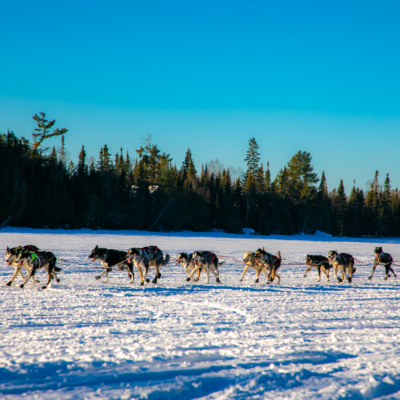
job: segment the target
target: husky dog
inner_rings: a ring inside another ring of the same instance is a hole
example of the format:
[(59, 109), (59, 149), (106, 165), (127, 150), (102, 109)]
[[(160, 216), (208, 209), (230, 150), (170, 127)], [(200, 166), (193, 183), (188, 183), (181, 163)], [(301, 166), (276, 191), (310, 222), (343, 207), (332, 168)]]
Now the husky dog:
[(17, 260), (21, 267), (24, 262), (27, 262), (30, 268), (30, 270), (27, 276), (24, 281), (19, 287), (23, 288), (24, 286), (35, 273), (39, 268), (44, 268), (48, 274), (47, 284), (41, 288), (46, 289), (52, 279), (55, 278), (58, 283), (61, 280), (57, 277), (56, 273), (62, 270), (56, 266), (57, 257), (51, 252), (42, 251), (38, 252), (34, 252), (29, 250), (23, 250), (19, 256)]
[[(141, 281), (141, 286), (144, 286), (144, 281), (149, 282), (147, 278), (148, 271), (150, 266), (154, 266), (156, 270), (156, 276), (152, 282), (157, 283), (158, 278), (161, 278), (161, 274), (158, 267), (167, 265), (169, 263), (170, 257), (167, 253), (165, 259), (163, 259), (163, 253), (158, 247), (154, 246), (150, 246), (143, 248), (132, 248), (128, 250), (127, 255), (129, 262), (133, 261), (138, 269), (140, 275)], [(144, 275), (142, 274), (144, 269)]]
[(375, 254), (374, 263), (371, 274), (368, 278), (368, 279), (372, 279), (374, 273), (377, 266), (378, 265), (384, 265), (386, 271), (385, 275), (384, 280), (387, 280), (388, 277), (390, 277), (390, 270), (393, 274), (395, 278), (397, 276), (396, 275), (394, 271), (391, 267), (392, 263), (393, 263), (393, 259), (391, 255), (383, 252), (382, 247), (375, 247), (374, 252)]
[(282, 260), (281, 254), (278, 250), (278, 256), (275, 256), (266, 252), (264, 249), (265, 248), (257, 250), (254, 256), (255, 260), (260, 260), (265, 268), (269, 269), (268, 281), (267, 284), (271, 284), (274, 280), (276, 276), (278, 280), (278, 284), (280, 284), (280, 276), (275, 272), (280, 268)]
[(256, 278), (255, 283), (259, 283), (259, 276), (262, 271), (268, 279), (268, 276), (266, 272), (265, 268), (263, 264), (260, 260), (256, 260), (255, 257), (255, 253), (251, 252), (245, 252), (243, 258), (243, 262), (245, 263), (245, 267), (241, 278), (240, 281), (243, 281), (244, 278), (248, 269), (252, 268), (256, 270)]
[(317, 269), (318, 271), (318, 282), (320, 282), (321, 278), (321, 270), (326, 276), (328, 281), (330, 281), (329, 275), (329, 271), (332, 266), (329, 263), (329, 261), (327, 257), (319, 255), (308, 255), (307, 253), (306, 258), (306, 262), (309, 266), (304, 272), (304, 279), (307, 275), (307, 272), (311, 271), (313, 267)]
[(210, 270), (216, 277), (216, 283), (220, 283), (218, 266), (220, 265), (218, 262), (218, 257), (214, 253), (207, 251), (195, 251), (191, 257), (192, 262), (196, 267), (189, 276), (186, 280), (190, 282), (193, 278), (194, 273), (202, 269), (207, 273), (206, 283), (209, 283), (209, 276)]
[[(352, 281), (352, 277), (356, 271), (356, 268), (353, 267), (355, 262), (353, 256), (345, 253), (339, 253), (336, 251), (330, 251), (328, 254), (328, 258), (332, 265), (334, 269), (334, 275), (336, 279), (337, 279), (339, 283), (343, 282), (346, 274), (346, 270), (348, 270), (349, 275), (347, 279), (350, 284)], [(337, 275), (338, 270), (342, 271), (341, 272), (341, 280)]]
[[(192, 272), (196, 267), (196, 266), (192, 261), (191, 259), (193, 254), (189, 254), (182, 252), (180, 253), (179, 253), (177, 258), (176, 260), (176, 264), (181, 264), (187, 273), (188, 277), (190, 277)], [(201, 271), (199, 268), (197, 271), (197, 278), (193, 279), (198, 282), (200, 275)], [(204, 268), (203, 271), (205, 271)]]
[[(22, 275), (22, 268), (25, 268), (28, 274), (31, 270), (26, 262), (24, 262), (21, 267), (17, 261), (17, 260), (22, 251), (26, 249), (30, 249), (35, 252), (40, 251), (40, 249), (35, 246), (32, 245), (20, 246), (12, 248), (7, 247), (5, 259), (8, 266), (14, 266), (15, 271), (10, 281), (5, 285), (11, 286), (13, 282), (19, 274), (23, 280), (27, 277)], [(33, 275), (32, 277), (35, 283), (39, 282)]]
[(127, 270), (130, 279), (132, 284), (134, 281), (134, 277), (133, 266), (132, 262), (127, 259), (127, 252), (103, 248), (99, 248), (97, 244), (88, 257), (94, 262), (98, 260), (105, 270), (99, 275), (94, 278), (98, 281), (106, 273), (106, 278), (104, 283), (108, 283), (108, 274), (112, 269), (112, 267), (117, 266), (119, 270)]

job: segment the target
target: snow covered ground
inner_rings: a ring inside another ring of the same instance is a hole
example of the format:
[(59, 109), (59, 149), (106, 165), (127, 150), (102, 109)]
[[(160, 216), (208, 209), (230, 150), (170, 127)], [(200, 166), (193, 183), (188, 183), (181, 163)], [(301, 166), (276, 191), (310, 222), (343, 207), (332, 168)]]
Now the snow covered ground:
[[(88, 264), (88, 255), (94, 246), (120, 249), (156, 245), (174, 257), (181, 251), (206, 250), (241, 259), (244, 251), (253, 251), (263, 246), (274, 255), (280, 249), (284, 258), (302, 262), (306, 253), (324, 254), (333, 249), (349, 253), (366, 262), (372, 260), (374, 246), (380, 245), (395, 258), (400, 258), (400, 240), (388, 240), (274, 236), (268, 237), (204, 233), (161, 234), (132, 232), (55, 231), (6, 228), (0, 231), (0, 368), (0, 398), (137, 399), (304, 399), (400, 399), (400, 278), (383, 281), (383, 267), (379, 267), (372, 281), (367, 279), (371, 269), (356, 262), (357, 271), (352, 284), (344, 283), (327, 282), (324, 276), (318, 284), (316, 270), (303, 279), (304, 266), (281, 266), (281, 285), (266, 286), (264, 276), (259, 284), (254, 284), (254, 271), (249, 271), (243, 283), (239, 281), (244, 265), (230, 261), (221, 268), (221, 285), (210, 276), (210, 284), (206, 285), (204, 275), (199, 283), (187, 283), (185, 270), (171, 263), (162, 269), (162, 277), (156, 285), (138, 286), (139, 276), (135, 271), (135, 285), (129, 285), (126, 272), (113, 271), (107, 284), (94, 280), (99, 271), (91, 267), (62, 265), (61, 282), (44, 291), (30, 282), (25, 289), (4, 286), (14, 271), (3, 262), (6, 246), (34, 244), (74, 263)], [(41, 271), (39, 278), (43, 283), (45, 276)]]

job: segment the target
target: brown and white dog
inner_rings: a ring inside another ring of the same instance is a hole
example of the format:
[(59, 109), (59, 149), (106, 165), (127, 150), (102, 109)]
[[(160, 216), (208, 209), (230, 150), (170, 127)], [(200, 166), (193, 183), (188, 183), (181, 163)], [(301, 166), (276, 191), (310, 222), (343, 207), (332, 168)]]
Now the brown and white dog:
[(276, 256), (266, 252), (263, 247), (263, 249), (258, 249), (255, 254), (255, 259), (257, 260), (261, 260), (265, 268), (269, 269), (268, 281), (267, 284), (271, 284), (274, 280), (276, 276), (278, 280), (278, 284), (280, 284), (280, 277), (277, 273), (277, 271), (280, 267), (282, 262), (282, 258), (280, 252), (281, 251), (278, 251), (278, 255)]
[[(343, 281), (346, 275), (346, 269), (349, 275), (348, 275), (347, 279), (350, 284), (352, 281), (352, 277), (356, 271), (356, 267), (355, 269), (354, 266), (355, 261), (353, 256), (345, 253), (339, 253), (336, 251), (330, 251), (328, 254), (328, 258), (332, 265), (334, 269), (334, 274), (339, 283)], [(341, 279), (336, 275), (339, 270), (341, 271)]]
[[(192, 261), (192, 255), (194, 254), (189, 254), (184, 252), (180, 252), (182, 253), (179, 253), (176, 260), (176, 264), (180, 264), (185, 270), (188, 276), (189, 277), (190, 277), (193, 271), (196, 267), (196, 266)], [(200, 277), (201, 269), (197, 269), (197, 278), (194, 279), (194, 281), (198, 281)], [(202, 270), (206, 272), (204, 269)]]
[(192, 281), (194, 273), (202, 269), (207, 273), (206, 283), (209, 283), (209, 276), (210, 270), (216, 277), (216, 282), (220, 284), (218, 265), (219, 267), (218, 258), (215, 253), (207, 251), (200, 251), (202, 250), (194, 252), (191, 259), (193, 264), (197, 267), (191, 272), (191, 275), (187, 279), (187, 281)]
[(167, 265), (169, 263), (170, 257), (167, 253), (165, 259), (163, 259), (163, 252), (156, 246), (150, 246), (142, 248), (132, 248), (128, 250), (127, 255), (128, 261), (132, 263), (132, 260), (138, 269), (141, 280), (141, 286), (144, 286), (144, 281), (149, 282), (147, 278), (148, 271), (150, 266), (154, 266), (156, 270), (156, 276), (152, 282), (157, 283), (158, 278), (161, 278), (161, 274), (158, 267)]
[(310, 266), (304, 271), (304, 278), (306, 277), (308, 272), (312, 270), (312, 268), (316, 268), (318, 271), (318, 282), (320, 282), (321, 278), (321, 270), (326, 276), (328, 281), (330, 281), (329, 275), (329, 271), (331, 267), (331, 266), (327, 257), (319, 255), (311, 255), (307, 254), (306, 257), (306, 264)]
[(243, 258), (243, 262), (245, 263), (245, 267), (242, 275), (240, 281), (243, 281), (244, 278), (248, 269), (251, 268), (255, 269), (256, 273), (256, 278), (255, 283), (259, 283), (259, 276), (262, 271), (265, 275), (268, 280), (268, 274), (267, 276), (266, 270), (261, 260), (256, 260), (255, 257), (255, 253), (251, 252), (245, 252)]

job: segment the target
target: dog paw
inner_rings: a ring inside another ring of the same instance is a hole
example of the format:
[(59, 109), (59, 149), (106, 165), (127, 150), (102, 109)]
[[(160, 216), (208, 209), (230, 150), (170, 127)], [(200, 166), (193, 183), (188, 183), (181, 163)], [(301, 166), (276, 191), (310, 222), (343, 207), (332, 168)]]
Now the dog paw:
[(187, 280), (186, 281), (188, 282), (192, 279), (189, 277), (185, 279)]
[(368, 279), (371, 280), (372, 278), (372, 276), (369, 276)]
[(142, 282), (141, 281), (140, 286), (144, 286), (144, 282)]
[(306, 278), (307, 276), (305, 273), (303, 277)]
[(244, 281), (242, 280), (244, 279), (240, 279), (240, 282)]
[(146, 279), (146, 282), (149, 283), (150, 281), (150, 279)]
[(216, 278), (216, 282), (218, 283), (222, 283), (221, 282), (219, 278)]
[(157, 278), (154, 278), (152, 281), (153, 284), (156, 284), (157, 282)]
[(352, 278), (348, 278), (347, 281), (348, 279), (348, 283), (352, 283)]
[(256, 278), (255, 283), (259, 283), (259, 279), (257, 279)]
[(159, 273), (158, 276), (158, 278), (161, 278), (161, 273)]
[(341, 283), (343, 280), (342, 279), (338, 279), (338, 283)]
[(97, 280), (101, 279), (101, 276), (96, 276), (95, 279)]
[(12, 281), (8, 281), (10, 282), (6, 283), (6, 286), (11, 286), (12, 285)]
[(46, 289), (48, 287), (46, 286), (42, 286), (41, 290), (42, 289)]
[(61, 280), (59, 279), (57, 279), (57, 283), (60, 283)]
[(355, 267), (353, 270), (353, 276), (357, 270)]
[(388, 276), (385, 276), (384, 278), (385, 282), (388, 278)]
[(24, 288), (24, 284), (20, 284), (22, 285), (19, 285), (19, 288), (23, 289)]

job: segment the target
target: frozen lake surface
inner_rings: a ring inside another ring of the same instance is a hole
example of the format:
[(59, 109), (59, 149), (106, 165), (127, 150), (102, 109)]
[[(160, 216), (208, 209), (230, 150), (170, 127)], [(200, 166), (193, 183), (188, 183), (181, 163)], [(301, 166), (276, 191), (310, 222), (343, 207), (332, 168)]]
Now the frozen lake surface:
[[(330, 250), (349, 253), (364, 263), (371, 263), (374, 246), (380, 245), (396, 259), (400, 257), (400, 240), (386, 239), (315, 238), (308, 236), (249, 236), (218, 233), (175, 233), (163, 234), (135, 232), (36, 230), (6, 228), (0, 232), (0, 398), (93, 399), (328, 399), (400, 399), (400, 278), (383, 281), (384, 268), (379, 266), (371, 282), (367, 278), (372, 269), (356, 261), (357, 270), (352, 283), (336, 283), (331, 270), (331, 283), (324, 276), (318, 284), (316, 269), (303, 279), (304, 266), (283, 265), (280, 270), (281, 285), (266, 286), (263, 274), (259, 284), (254, 284), (254, 271), (249, 269), (244, 282), (239, 282), (244, 265), (230, 260), (220, 270), (221, 284), (216, 284), (212, 274), (208, 286), (203, 275), (199, 283), (187, 283), (184, 269), (171, 263), (161, 269), (162, 277), (156, 285), (139, 286), (139, 275), (135, 268), (135, 284), (130, 285), (126, 272), (112, 271), (107, 284), (95, 280), (97, 263), (86, 266), (62, 265), (61, 282), (44, 291), (31, 282), (23, 289), (18, 289), (19, 277), (11, 288), (4, 286), (14, 271), (4, 263), (5, 246), (33, 244), (73, 263), (89, 264), (88, 255), (95, 246), (126, 250), (131, 247), (157, 246), (174, 259), (180, 251), (206, 250), (241, 259), (245, 251), (254, 251), (263, 246), (274, 255), (280, 250), (284, 258), (304, 263), (305, 254), (326, 254)], [(44, 271), (37, 275), (44, 282)], [(149, 277), (154, 278), (154, 268)]]

